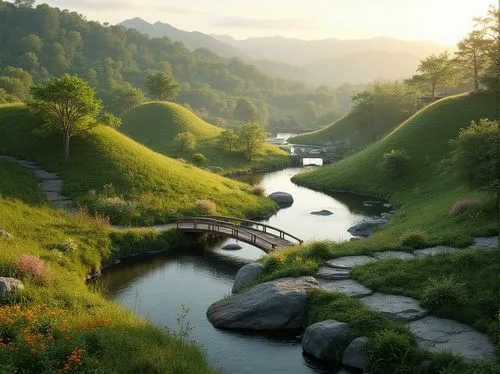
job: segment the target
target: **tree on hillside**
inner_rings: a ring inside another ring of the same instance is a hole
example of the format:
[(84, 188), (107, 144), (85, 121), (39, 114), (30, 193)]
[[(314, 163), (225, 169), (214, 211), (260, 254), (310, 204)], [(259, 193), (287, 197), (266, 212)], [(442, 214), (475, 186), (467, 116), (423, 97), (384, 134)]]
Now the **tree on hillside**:
[(438, 55), (434, 54), (420, 61), (417, 71), (422, 74), (415, 75), (410, 79), (406, 81), (411, 84), (414, 84), (425, 87), (430, 91), (432, 97), (435, 97), (436, 89), (440, 86), (453, 83), (457, 75), (457, 71), (455, 63), (450, 57), (449, 52), (444, 52)]
[(109, 101), (111, 102), (111, 108), (112, 112), (119, 114), (138, 105), (142, 103), (146, 100), (143, 91), (133, 86), (128, 83), (119, 86), (111, 91), (112, 97)]
[(72, 137), (87, 131), (100, 124), (115, 127), (119, 126), (120, 122), (117, 118), (107, 113), (103, 113), (101, 101), (95, 98), (95, 92), (87, 83), (74, 75), (66, 74), (61, 77), (55, 78), (51, 78), (39, 85), (33, 87), (32, 92), (33, 99), (29, 104), (31, 109), (45, 118), (45, 129), (55, 130), (61, 133), (63, 138), (64, 160), (70, 159), (70, 141)]
[(29, 96), (30, 90), (33, 84), (33, 80), (32, 75), (28, 72), (20, 68), (9, 66), (0, 71), (0, 88), (4, 89), (6, 93), (12, 96), (17, 98), (17, 100), (22, 101), (26, 100)]
[(180, 142), (182, 152), (193, 152), (196, 148), (196, 137), (190, 132), (186, 131), (186, 132), (179, 133), (176, 138), (176, 141)]
[(219, 135), (218, 140), (218, 146), (225, 150), (231, 152), (235, 149), (238, 144), (239, 140), (238, 134), (232, 129), (228, 129), (224, 131)]
[(155, 73), (147, 75), (146, 86), (148, 91), (155, 99), (163, 101), (167, 101), (172, 99), (178, 94), (179, 90), (179, 86), (171, 75), (160, 72)]
[(475, 91), (479, 91), (479, 81), (480, 73), (485, 66), (486, 58), (486, 50), (489, 43), (486, 39), (484, 31), (480, 30), (474, 30), (458, 43), (458, 51), (455, 52), (457, 60), (464, 70), (472, 73), (472, 77)]
[(234, 118), (241, 122), (259, 122), (259, 109), (251, 99), (247, 97), (239, 99), (234, 110)]
[(489, 10), (487, 16), (483, 18), (474, 18), (477, 23), (476, 26), (484, 33), (486, 42), (485, 54), (489, 63), (486, 75), (484, 80), (491, 90), (500, 90), (500, 10), (492, 6)]
[(239, 130), (238, 134), (239, 142), (246, 157), (251, 162), (256, 156), (260, 154), (266, 141), (268, 135), (262, 126), (256, 123), (245, 123)]

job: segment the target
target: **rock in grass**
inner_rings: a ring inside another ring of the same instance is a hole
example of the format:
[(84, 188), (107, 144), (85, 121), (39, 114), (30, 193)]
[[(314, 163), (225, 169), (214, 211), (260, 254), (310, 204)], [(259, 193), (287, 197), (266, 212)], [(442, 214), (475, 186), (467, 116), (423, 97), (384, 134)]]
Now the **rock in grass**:
[(269, 195), (268, 198), (274, 201), (281, 207), (287, 207), (291, 206), (294, 202), (293, 196), (291, 194), (284, 192), (274, 192)]
[(316, 323), (308, 327), (305, 332), (302, 343), (303, 350), (317, 359), (326, 361), (332, 359), (343, 342), (350, 330), (348, 324), (334, 320), (328, 320)]
[(373, 219), (362, 222), (348, 229), (348, 232), (355, 236), (367, 237), (371, 235), (375, 229), (376, 229), (380, 226), (387, 223), (388, 219), (379, 218), (377, 219)]
[(366, 343), (369, 339), (366, 337), (358, 337), (351, 342), (344, 352), (342, 358), (342, 364), (351, 367), (361, 369), (365, 369), (366, 365), (366, 356), (365, 349)]
[(12, 236), (12, 234), (11, 234), (5, 230), (1, 229), (0, 230), (0, 238), (11, 238)]
[(23, 283), (19, 280), (14, 278), (10, 278), (0, 277), (0, 299), (2, 299), (6, 297), (11, 293), (17, 292), (18, 291), (24, 288), (24, 287)]
[(317, 280), (312, 277), (301, 277), (297, 278), (284, 278), (260, 284), (244, 292), (212, 304), (207, 311), (207, 318), (216, 328), (269, 331), (278, 330), (297, 329), (301, 328), (305, 318), (308, 295), (308, 290), (320, 288)]
[(265, 265), (255, 262), (244, 265), (242, 268), (241, 267), (235, 277), (232, 289), (232, 294), (236, 293), (246, 285), (257, 278), (264, 268)]
[(418, 302), (419, 301), (409, 297), (396, 295), (389, 295), (378, 293), (362, 298), (361, 301), (365, 306), (372, 310), (386, 314), (390, 318), (396, 321), (407, 322), (419, 319), (425, 316), (428, 311), (420, 307)]

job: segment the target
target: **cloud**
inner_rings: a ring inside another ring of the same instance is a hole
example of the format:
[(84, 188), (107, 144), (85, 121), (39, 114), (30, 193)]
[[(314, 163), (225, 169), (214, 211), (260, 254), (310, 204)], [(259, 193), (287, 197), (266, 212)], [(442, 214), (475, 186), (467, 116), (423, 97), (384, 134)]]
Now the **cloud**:
[(246, 18), (223, 18), (213, 22), (212, 25), (217, 27), (235, 29), (233, 28), (246, 29), (291, 30), (319, 30), (319, 27), (309, 20), (303, 19), (268, 19)]

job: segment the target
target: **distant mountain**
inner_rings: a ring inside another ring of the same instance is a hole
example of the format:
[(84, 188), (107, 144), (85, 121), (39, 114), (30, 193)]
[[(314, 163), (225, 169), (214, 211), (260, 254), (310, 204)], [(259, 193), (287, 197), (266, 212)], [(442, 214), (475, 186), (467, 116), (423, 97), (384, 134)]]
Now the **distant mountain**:
[(237, 57), (245, 60), (249, 58), (236, 48), (218, 40), (211, 36), (197, 31), (190, 32), (178, 29), (166, 23), (158, 22), (152, 24), (140, 18), (133, 18), (122, 22), (118, 24), (127, 28), (135, 29), (152, 37), (167, 37), (173, 41), (178, 41), (183, 43), (188, 49), (193, 50), (200, 48), (206, 48), (223, 57), (230, 58)]

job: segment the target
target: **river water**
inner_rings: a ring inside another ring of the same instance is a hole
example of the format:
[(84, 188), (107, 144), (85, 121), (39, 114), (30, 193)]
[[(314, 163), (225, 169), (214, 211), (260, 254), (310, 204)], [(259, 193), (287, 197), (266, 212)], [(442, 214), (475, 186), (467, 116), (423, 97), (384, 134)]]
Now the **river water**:
[[(135, 312), (139, 316), (147, 318), (157, 325), (180, 331), (189, 331), (190, 338), (196, 341), (205, 353), (212, 367), (228, 374), (254, 374), (277, 373), (295, 374), (312, 373), (336, 373), (336, 368), (322, 366), (307, 361), (303, 356), (300, 342), (296, 336), (273, 336), (258, 334), (246, 334), (217, 330), (208, 321), (205, 314), (210, 304), (230, 294), (235, 274), (241, 266), (266, 254), (260, 250), (244, 243), (239, 243), (243, 248), (238, 251), (226, 251), (221, 248), (226, 244), (235, 243), (235, 239), (227, 239), (202, 250), (194, 250), (188, 253), (170, 253), (126, 261), (104, 273), (102, 279), (112, 299)], [(319, 240), (326, 239), (340, 241), (348, 240), (352, 237), (346, 230), (365, 218), (378, 215), (388, 210), (380, 204), (367, 207), (362, 202), (375, 199), (351, 194), (339, 194), (334, 197), (294, 185), (289, 179), (301, 169), (289, 168), (281, 171), (246, 178), (248, 183), (260, 183), (268, 193), (279, 191), (291, 193), (295, 200), (293, 206), (281, 210), (266, 222), (305, 240)], [(330, 216), (316, 216), (309, 213), (325, 209), (334, 213)], [(181, 312), (185, 306), (190, 310), (186, 313)], [(178, 321), (179, 314), (182, 318)]]

